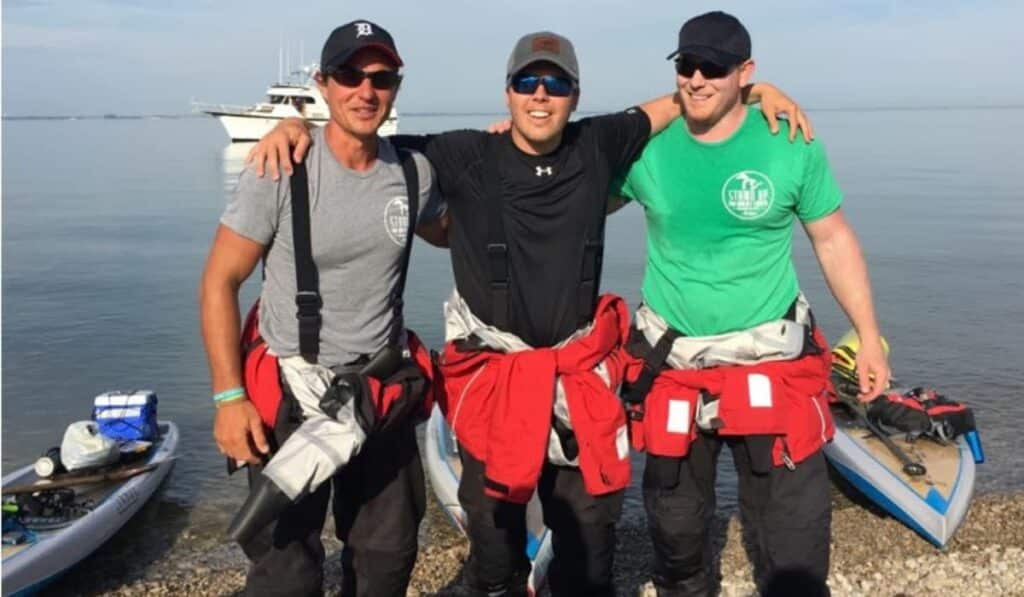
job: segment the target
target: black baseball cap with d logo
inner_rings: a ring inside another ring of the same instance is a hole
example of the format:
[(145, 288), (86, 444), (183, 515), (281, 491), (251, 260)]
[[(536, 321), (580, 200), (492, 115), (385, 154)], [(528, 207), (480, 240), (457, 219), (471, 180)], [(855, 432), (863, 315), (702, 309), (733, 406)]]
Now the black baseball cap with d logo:
[(697, 16), (684, 23), (679, 32), (677, 49), (666, 58), (672, 60), (683, 54), (696, 56), (724, 67), (733, 67), (751, 58), (751, 39), (747, 30), (736, 17), (721, 11), (714, 11)]
[(375, 48), (386, 54), (399, 66), (403, 65), (392, 37), (387, 31), (378, 25), (366, 20), (357, 20), (337, 27), (329, 36), (322, 50), (320, 65), (321, 72), (329, 74), (342, 66), (358, 51), (367, 48)]

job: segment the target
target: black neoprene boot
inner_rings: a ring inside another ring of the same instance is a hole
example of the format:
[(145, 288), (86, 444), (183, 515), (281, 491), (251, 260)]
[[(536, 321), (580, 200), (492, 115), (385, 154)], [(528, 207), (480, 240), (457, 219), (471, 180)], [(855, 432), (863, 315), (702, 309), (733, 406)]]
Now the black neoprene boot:
[(255, 481), (245, 502), (232, 521), (227, 532), (229, 539), (245, 546), (256, 534), (279, 517), (281, 512), (293, 502), (272, 480), (261, 474), (255, 477)]

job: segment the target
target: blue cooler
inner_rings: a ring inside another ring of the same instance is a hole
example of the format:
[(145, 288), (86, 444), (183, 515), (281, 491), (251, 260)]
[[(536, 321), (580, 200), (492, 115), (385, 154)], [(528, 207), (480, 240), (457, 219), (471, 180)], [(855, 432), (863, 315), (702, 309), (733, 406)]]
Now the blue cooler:
[(128, 392), (112, 391), (98, 395), (94, 401), (93, 417), (103, 435), (121, 442), (136, 440), (150, 441), (158, 439), (159, 433), (157, 422), (157, 397), (154, 392), (146, 390)]

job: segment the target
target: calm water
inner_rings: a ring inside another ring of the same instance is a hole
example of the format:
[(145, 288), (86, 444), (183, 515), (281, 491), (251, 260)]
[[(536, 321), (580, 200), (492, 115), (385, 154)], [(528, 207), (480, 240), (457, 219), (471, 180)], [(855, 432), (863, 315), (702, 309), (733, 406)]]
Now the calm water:
[[(227, 146), (221, 126), (212, 119), (154, 120), (4, 121), (3, 126), (2, 444), (5, 474), (59, 442), (66, 423), (89, 417), (92, 396), (107, 389), (152, 388), (159, 394), (161, 416), (177, 421), (182, 433), (181, 457), (162, 495), (162, 510), (174, 514), (158, 522), (210, 538), (222, 532), (243, 495), (241, 478), (228, 480), (211, 438), (212, 407), (197, 320), (197, 281), (214, 227), (247, 148)], [(1021, 447), (1019, 424), (1024, 417), (1021, 342), (1024, 338), (1024, 193), (1014, 174), (1020, 153), (1016, 142), (1024, 135), (1024, 110), (812, 112), (847, 198), (846, 210), (860, 235), (869, 260), (882, 326), (894, 350), (893, 367), (900, 380), (933, 384), (976, 407), (989, 462), (979, 469), (981, 491), (1024, 489), (1024, 469), (1015, 463)], [(440, 304), (451, 287), (447, 254), (420, 244), (416, 248), (408, 289), (408, 322), (434, 347), (441, 342)], [(642, 212), (632, 206), (610, 219), (604, 285), (637, 304), (644, 256)], [(795, 252), (803, 284), (827, 333), (834, 339), (848, 327), (830, 298), (802, 233)], [(403, 132), (425, 132), (486, 124), (492, 117), (402, 117)], [(636, 490), (630, 493), (629, 511), (639, 512)], [(723, 491), (730, 492), (729, 475), (723, 475)], [(255, 294), (252, 284), (245, 291), (246, 302)]]

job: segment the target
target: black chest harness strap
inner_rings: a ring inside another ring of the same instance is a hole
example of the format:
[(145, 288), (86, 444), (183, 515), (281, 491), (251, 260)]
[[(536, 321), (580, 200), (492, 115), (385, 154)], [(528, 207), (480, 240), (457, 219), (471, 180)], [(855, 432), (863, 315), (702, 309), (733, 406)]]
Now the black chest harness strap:
[[(485, 181), (484, 190), (488, 223), (486, 253), (488, 281), (491, 298), (491, 324), (502, 330), (509, 330), (510, 289), (513, 282), (509, 265), (509, 247), (505, 232), (504, 215), (506, 198), (502, 191), (500, 164), (500, 143), (504, 142), (502, 135), (490, 135), (486, 144), (483, 165)], [(593, 217), (586, 227), (578, 284), (577, 299), (578, 327), (582, 327), (592, 319), (597, 300), (602, 269), (607, 197), (598, 197), (601, 207), (592, 210)], [(597, 172), (598, 151), (595, 144), (594, 163), (583, 163), (584, 172)]]
[[(296, 274), (296, 301), (300, 354), (308, 363), (316, 363), (318, 358), (322, 320), (321, 312), (323, 301), (319, 289), (319, 276), (312, 249), (308, 178), (305, 162), (293, 163), (293, 173), (290, 179), (292, 227)], [(396, 323), (402, 312), (404, 292), (418, 212), (419, 186), (418, 172), (411, 153), (399, 149), (398, 153), (405, 180), (408, 205), (408, 219), (407, 232), (398, 282), (391, 297)], [(402, 326), (394, 325), (390, 340), (392, 345), (397, 344)]]
[[(650, 391), (654, 381), (662, 369), (673, 347), (675, 340), (684, 335), (670, 326), (656, 343), (643, 357), (643, 368), (636, 381), (629, 385), (621, 395), (627, 407), (627, 415), (634, 420), (641, 420), (644, 414), (643, 405), (645, 399)], [(630, 339), (638, 343), (645, 344), (647, 342), (640, 342), (643, 338), (642, 333), (634, 329), (630, 333), (636, 337)]]

